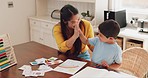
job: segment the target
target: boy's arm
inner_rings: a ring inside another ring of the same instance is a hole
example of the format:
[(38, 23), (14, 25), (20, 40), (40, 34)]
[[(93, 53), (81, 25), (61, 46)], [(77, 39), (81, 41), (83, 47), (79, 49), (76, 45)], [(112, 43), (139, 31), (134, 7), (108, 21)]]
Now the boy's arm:
[(118, 69), (121, 65), (122, 64), (115, 63), (113, 65), (112, 63), (109, 67), (109, 68), (117, 70), (115, 69)]
[[(109, 66), (105, 60), (104, 59), (101, 63), (101, 65), (110, 69), (114, 69), (115, 70), (119, 68), (121, 64), (115, 63), (114, 63), (110, 65)], [(100, 64), (99, 63), (99, 65), (100, 65)]]
[(114, 59), (115, 63), (111, 64), (109, 68), (116, 69), (117, 69), (121, 66), (122, 62), (122, 52), (121, 48), (120, 48), (115, 56), (115, 61)]
[(84, 35), (80, 29), (79, 32), (79, 36), (83, 44), (89, 45), (87, 44), (89, 44), (88, 40)]

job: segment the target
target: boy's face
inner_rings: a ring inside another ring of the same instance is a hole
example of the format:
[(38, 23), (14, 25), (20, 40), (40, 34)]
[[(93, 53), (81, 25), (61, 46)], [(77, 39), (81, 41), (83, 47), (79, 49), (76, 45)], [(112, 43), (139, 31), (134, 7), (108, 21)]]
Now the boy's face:
[(104, 42), (110, 44), (114, 44), (115, 40), (113, 37), (108, 37), (108, 38), (101, 33), (99, 29), (98, 31), (98, 36), (102, 42)]
[(102, 42), (108, 42), (108, 38), (101, 33), (99, 29), (98, 32), (98, 36)]

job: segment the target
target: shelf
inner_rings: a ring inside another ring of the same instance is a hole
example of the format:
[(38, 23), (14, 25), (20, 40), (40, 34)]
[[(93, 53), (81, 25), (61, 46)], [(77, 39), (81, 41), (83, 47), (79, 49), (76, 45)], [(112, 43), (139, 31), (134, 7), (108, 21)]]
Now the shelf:
[(132, 40), (134, 39), (130, 39), (126, 41), (126, 49), (133, 47), (142, 47), (143, 49), (143, 42), (142, 41)]
[(123, 38), (123, 48), (122, 46), (123, 50), (124, 50), (131, 47), (141, 47), (147, 50), (148, 52), (148, 34), (146, 33), (139, 32), (138, 33), (137, 28), (134, 28), (130, 26), (128, 26), (124, 28), (121, 28), (121, 30), (118, 36), (119, 37)]
[(122, 48), (123, 51), (123, 38), (122, 37), (118, 37), (116, 40), (117, 44)]

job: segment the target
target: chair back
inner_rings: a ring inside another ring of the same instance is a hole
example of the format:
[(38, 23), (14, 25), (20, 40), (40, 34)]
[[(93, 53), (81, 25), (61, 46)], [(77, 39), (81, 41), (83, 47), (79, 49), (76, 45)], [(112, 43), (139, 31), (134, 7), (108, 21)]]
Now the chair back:
[(127, 48), (124, 52), (123, 50), (122, 59), (122, 63), (120, 68), (118, 69), (121, 70), (123, 72), (136, 76), (139, 78), (145, 77), (144, 76), (148, 71), (148, 52), (142, 48), (138, 47), (133, 47), (128, 49)]

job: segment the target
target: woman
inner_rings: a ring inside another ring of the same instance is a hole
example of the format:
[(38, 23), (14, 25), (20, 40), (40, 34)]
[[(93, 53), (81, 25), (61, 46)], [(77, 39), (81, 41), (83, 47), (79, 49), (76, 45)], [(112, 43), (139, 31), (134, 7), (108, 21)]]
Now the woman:
[[(87, 45), (83, 44), (82, 45), (81, 37), (79, 35), (79, 30), (83, 32), (84, 35), (88, 38), (94, 37), (94, 33), (91, 25), (90, 22), (87, 21), (83, 19), (81, 20), (77, 9), (71, 5), (67, 4), (69, 5), (65, 5), (60, 11), (60, 22), (54, 26), (53, 31), (54, 36), (57, 44), (60, 51), (64, 53), (66, 56), (74, 58), (72, 57), (78, 57), (83, 58), (87, 60), (90, 60), (90, 54), (89, 54)], [(92, 51), (93, 47), (93, 46), (88, 45)]]

